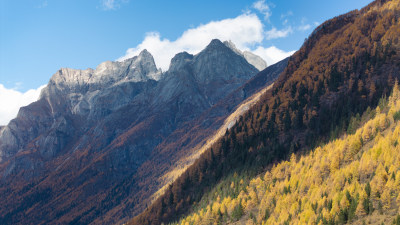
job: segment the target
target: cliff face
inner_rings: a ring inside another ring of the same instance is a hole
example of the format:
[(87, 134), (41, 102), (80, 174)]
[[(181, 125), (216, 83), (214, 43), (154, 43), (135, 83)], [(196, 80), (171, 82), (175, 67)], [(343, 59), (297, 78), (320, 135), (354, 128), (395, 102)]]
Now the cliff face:
[[(145, 50), (137, 56), (122, 62), (104, 62), (95, 69), (80, 70), (62, 69), (56, 72), (42, 92), (39, 100), (26, 107), (21, 108), (17, 117), (0, 130), (0, 194), (7, 197), (0, 199), (0, 221), (5, 224), (30, 222), (37, 223), (55, 223), (72, 222), (91, 223), (97, 218), (103, 218), (98, 223), (113, 223), (132, 215), (132, 211), (139, 212), (144, 206), (138, 193), (142, 193), (147, 198), (157, 190), (154, 182), (138, 174), (138, 167), (141, 172), (151, 171), (144, 164), (148, 165), (153, 160), (161, 162), (162, 168), (170, 162), (178, 148), (169, 149), (169, 154), (159, 154), (153, 149), (163, 149), (161, 143), (167, 139), (172, 142), (181, 137), (171, 135), (184, 127), (197, 125), (198, 118), (241, 86), (259, 71), (242, 56), (237, 54), (218, 40), (213, 40), (203, 51), (196, 55), (181, 52), (172, 59), (170, 69), (163, 74), (157, 68), (151, 55)], [(229, 110), (220, 112), (221, 117), (228, 116)], [(147, 182), (149, 187), (139, 186), (140, 182)], [(210, 126), (216, 118), (211, 118)]]
[[(35, 148), (40, 151), (40, 155), (48, 159), (56, 156), (72, 140), (73, 136), (88, 129), (93, 123), (133, 100), (137, 94), (155, 86), (155, 80), (160, 78), (161, 72), (157, 70), (152, 55), (145, 50), (136, 57), (120, 62), (104, 62), (95, 69), (79, 70), (63, 68), (53, 75), (47, 86), (43, 89), (39, 100), (29, 106), (21, 108), (16, 119), (12, 120), (0, 133), (0, 150), (3, 154), (1, 158), (3, 160), (13, 156), (27, 148)], [(79, 122), (79, 128), (73, 124)]]

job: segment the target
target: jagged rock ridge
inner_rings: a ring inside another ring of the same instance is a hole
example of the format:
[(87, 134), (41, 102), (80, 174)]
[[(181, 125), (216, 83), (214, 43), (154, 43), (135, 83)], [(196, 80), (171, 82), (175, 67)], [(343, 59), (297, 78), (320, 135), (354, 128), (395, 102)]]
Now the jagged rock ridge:
[[(122, 62), (104, 62), (95, 69), (80, 70), (63, 68), (58, 71), (53, 75), (48, 84), (42, 91), (38, 101), (27, 107), (21, 108), (16, 119), (12, 120), (0, 133), (0, 150), (3, 154), (1, 159), (11, 157), (27, 147), (28, 144), (34, 144), (30, 148), (39, 148), (43, 157), (53, 157), (70, 142), (70, 137), (78, 130), (73, 126), (74, 120), (86, 121), (89, 125), (94, 121), (99, 119), (130, 102), (134, 97), (142, 91), (155, 85), (155, 80), (160, 79), (161, 71), (157, 70), (153, 58), (150, 53), (144, 50), (137, 56), (126, 60)], [(21, 127), (27, 127), (26, 131), (21, 132)], [(42, 135), (45, 131), (48, 135)]]

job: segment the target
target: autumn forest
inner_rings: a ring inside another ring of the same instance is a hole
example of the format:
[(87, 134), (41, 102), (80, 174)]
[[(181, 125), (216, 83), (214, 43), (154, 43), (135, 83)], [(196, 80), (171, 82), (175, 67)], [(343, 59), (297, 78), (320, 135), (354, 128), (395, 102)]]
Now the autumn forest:
[(400, 2), (396, 0), (377, 0), (360, 10), (356, 10), (329, 20), (319, 26), (304, 43), (301, 49), (290, 58), (287, 67), (271, 88), (252, 109), (239, 119), (235, 125), (216, 143), (210, 148), (169, 187), (166, 192), (141, 214), (133, 219), (129, 224), (155, 224), (176, 222), (184, 224), (223, 224), (238, 221), (250, 224), (342, 224), (366, 220), (388, 222), (382, 218), (394, 219), (400, 205), (399, 193), (400, 187), (399, 148), (397, 144), (399, 135), (399, 94), (396, 82), (400, 77)]

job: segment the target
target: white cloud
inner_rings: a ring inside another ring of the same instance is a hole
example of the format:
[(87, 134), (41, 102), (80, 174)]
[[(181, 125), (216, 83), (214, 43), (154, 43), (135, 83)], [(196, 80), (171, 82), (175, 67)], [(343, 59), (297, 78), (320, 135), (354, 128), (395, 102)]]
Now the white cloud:
[(279, 30), (274, 27), (270, 30), (265, 32), (266, 37), (265, 35), (266, 40), (268, 40), (280, 38), (286, 37), (293, 32), (293, 30), (290, 26), (284, 29), (280, 30)]
[(287, 57), (292, 55), (295, 51), (292, 51), (286, 52), (273, 46), (266, 48), (260, 46), (252, 52), (260, 56), (265, 60), (266, 60), (267, 64), (270, 65), (274, 64)]
[(126, 3), (130, 0), (101, 0), (102, 9), (107, 11), (108, 10), (115, 10), (119, 8), (121, 4), (122, 3)]
[(311, 27), (311, 25), (309, 24), (303, 24), (305, 25), (300, 25), (298, 28), (298, 30), (303, 31), (309, 30)]
[(18, 91), (15, 89), (9, 89), (5, 88), (1, 83), (0, 85), (0, 125), (7, 125), (9, 121), (17, 116), (18, 111), (20, 107), (25, 106), (37, 100), (40, 94), (40, 92), (46, 85), (41, 86), (37, 89), (32, 89), (27, 91), (23, 93)]
[(232, 19), (226, 19), (218, 21), (213, 21), (185, 31), (177, 40), (173, 41), (161, 37), (161, 35), (157, 32), (152, 32), (147, 34), (143, 42), (134, 48), (127, 49), (126, 55), (117, 60), (123, 60), (137, 55), (144, 49), (146, 49), (154, 56), (157, 66), (161, 67), (164, 71), (168, 69), (171, 58), (176, 54), (183, 51), (186, 51), (192, 54), (196, 54), (207, 46), (212, 39), (216, 38), (222, 40), (230, 40), (234, 42), (239, 49), (248, 49), (253, 46), (262, 42), (264, 37), (263, 25), (257, 16), (253, 14), (244, 14)]
[(266, 0), (260, 0), (258, 1), (253, 3), (253, 8), (257, 10), (264, 15), (264, 19), (267, 21), (268, 21), (272, 14), (270, 7), (265, 1)]
[(276, 30), (265, 32), (263, 24), (257, 15), (246, 13), (235, 18), (231, 18), (218, 21), (213, 21), (197, 27), (186, 30), (182, 35), (175, 40), (170, 40), (162, 37), (160, 33), (156, 32), (151, 32), (147, 34), (142, 42), (135, 47), (127, 50), (125, 55), (117, 59), (120, 61), (136, 56), (144, 49), (147, 49), (153, 56), (157, 66), (164, 71), (168, 70), (171, 58), (180, 52), (185, 51), (192, 54), (196, 54), (205, 48), (209, 44), (211, 40), (216, 38), (222, 41), (230, 40), (240, 49), (255, 52), (254, 49), (263, 54), (259, 54), (270, 66), (272, 62), (277, 62), (293, 52), (286, 52), (275, 47), (266, 48), (265, 52), (258, 49), (264, 49), (262, 46), (264, 40), (268, 39), (283, 37), (292, 32), (292, 27), (280, 31)]

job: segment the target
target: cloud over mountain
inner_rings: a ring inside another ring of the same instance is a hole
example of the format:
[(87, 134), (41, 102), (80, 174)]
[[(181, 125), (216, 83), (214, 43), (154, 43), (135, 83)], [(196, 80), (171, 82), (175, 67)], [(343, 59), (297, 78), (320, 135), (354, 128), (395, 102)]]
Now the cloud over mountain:
[(43, 85), (36, 89), (31, 89), (23, 93), (18, 91), (14, 89), (9, 89), (5, 88), (1, 83), (0, 85), (0, 125), (6, 125), (9, 121), (17, 116), (18, 111), (20, 107), (25, 106), (38, 99), (40, 92), (45, 86)]
[[(167, 70), (171, 59), (175, 54), (184, 51), (194, 54), (198, 53), (202, 49), (213, 39), (216, 38), (222, 40), (231, 40), (239, 49), (251, 51), (255, 53), (254, 50), (261, 48), (264, 40), (268, 39), (270, 33), (266, 32), (263, 23), (257, 15), (252, 13), (246, 13), (234, 18), (230, 18), (217, 21), (212, 21), (206, 24), (186, 30), (180, 37), (175, 40), (170, 40), (162, 37), (160, 33), (156, 32), (148, 33), (142, 42), (135, 47), (127, 50), (125, 55), (117, 60), (123, 60), (134, 56), (144, 49), (146, 49), (153, 54), (157, 66), (162, 68), (163, 72)], [(286, 52), (278, 49), (280, 51), (264, 51), (262, 57), (266, 60), (269, 65), (282, 59), (290, 55), (292, 52)], [(275, 46), (271, 46), (270, 48), (277, 49)]]

